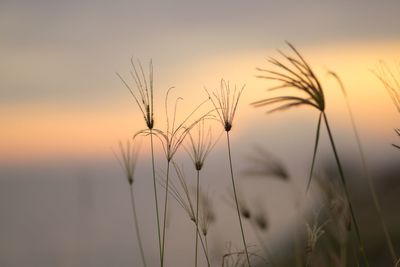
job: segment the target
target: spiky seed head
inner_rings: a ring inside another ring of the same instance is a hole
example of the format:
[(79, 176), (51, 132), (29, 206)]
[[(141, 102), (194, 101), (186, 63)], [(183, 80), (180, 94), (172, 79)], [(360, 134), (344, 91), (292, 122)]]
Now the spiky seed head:
[(121, 167), (124, 171), (129, 185), (132, 185), (134, 181), (134, 177), (136, 166), (136, 162), (138, 157), (140, 146), (135, 146), (132, 142), (128, 140), (125, 145), (120, 141), (119, 144), (119, 156), (113, 149), (113, 152), (115, 156), (120, 164)]
[(208, 131), (206, 131), (205, 123), (205, 119), (203, 119), (194, 127), (188, 132), (189, 141), (187, 145), (183, 145), (186, 151), (190, 157), (194, 165), (196, 170), (199, 171), (203, 168), (206, 158), (211, 151), (215, 145), (218, 139), (214, 141), (212, 135), (210, 126), (208, 129)]
[(220, 90), (216, 90), (211, 94), (205, 89), (218, 115), (220, 123), (221, 123), (225, 131), (227, 132), (231, 131), (239, 100), (244, 89), (246, 85), (243, 85), (238, 91), (236, 84), (232, 94), (229, 82), (227, 82), (223, 79), (221, 79)]
[(195, 167), (197, 171), (198, 169), (198, 171), (202, 169), (203, 165), (203, 162), (197, 161), (195, 163)]
[(146, 118), (147, 116), (146, 122), (146, 126), (147, 124), (148, 129), (153, 129), (154, 125), (154, 119), (152, 115), (150, 113), (150, 108), (147, 104), (146, 109)]
[(229, 132), (232, 128), (232, 124), (228, 121), (226, 121), (224, 125), (224, 127), (225, 131)]
[(151, 130), (154, 126), (153, 101), (153, 67), (152, 60), (150, 60), (148, 78), (146, 76), (141, 63), (138, 59), (136, 64), (131, 57), (131, 68), (130, 75), (133, 80), (133, 86), (118, 73), (117, 75), (125, 86), (129, 91), (133, 97), (143, 116), (147, 127)]
[(311, 68), (298, 51), (292, 44), (287, 43), (295, 55), (293, 56), (288, 55), (280, 51), (279, 52), (288, 63), (283, 63), (280, 61), (273, 58), (267, 60), (279, 70), (274, 70), (259, 68), (256, 69), (263, 73), (256, 77), (279, 82), (281, 83), (276, 86), (269, 89), (274, 90), (285, 88), (289, 88), (294, 89), (303, 94), (305, 96), (299, 96), (291, 95), (274, 97), (261, 100), (251, 103), (255, 107), (260, 107), (268, 105), (279, 104), (279, 106), (270, 110), (269, 113), (271, 112), (280, 111), (295, 107), (307, 105), (316, 108), (322, 112), (325, 110), (325, 103), (323, 89), (318, 79)]

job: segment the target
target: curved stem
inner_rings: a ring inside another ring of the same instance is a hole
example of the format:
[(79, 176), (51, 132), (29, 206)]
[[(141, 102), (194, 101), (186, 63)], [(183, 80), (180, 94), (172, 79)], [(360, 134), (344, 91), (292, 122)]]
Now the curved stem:
[(159, 249), (160, 263), (161, 263), (162, 254), (161, 243), (160, 224), (159, 214), (158, 199), (157, 194), (156, 177), (155, 172), (154, 153), (153, 138), (152, 129), (150, 129), (151, 149), (152, 162), (153, 182), (154, 191), (155, 203), (156, 213), (157, 225), (158, 241), (159, 245)]
[(140, 234), (139, 226), (137, 218), (135, 203), (134, 199), (133, 188), (131, 184), (130, 187), (130, 194), (132, 207), (134, 223), (139, 247), (143, 265), (145, 267), (147, 266), (144, 253), (142, 242)]
[(359, 152), (364, 173), (367, 179), (368, 186), (372, 196), (374, 205), (380, 221), (384, 233), (388, 248), (393, 260), (393, 262), (395, 265), (398, 259), (394, 246), (388, 230), (387, 226), (383, 217), (382, 212), (381, 206), (373, 182), (372, 177), (367, 167), (364, 150), (363, 149), (357, 128), (355, 122), (354, 116), (348, 99), (345, 94), (346, 105), (350, 116), (352, 126), (356, 139)]
[(197, 267), (198, 248), (198, 239), (199, 231), (198, 227), (199, 215), (199, 189), (200, 185), (199, 182), (200, 170), (197, 170), (197, 180), (196, 197), (196, 226), (195, 251), (195, 267)]
[(161, 267), (165, 266), (164, 265), (165, 249), (165, 239), (166, 225), (167, 207), (168, 197), (169, 179), (170, 160), (168, 160), (167, 163), (166, 183), (165, 192), (164, 212), (163, 219), (163, 227), (162, 238), (161, 257)]
[(359, 245), (359, 252), (362, 254), (365, 265), (365, 266), (369, 266), (365, 251), (364, 245), (362, 241), (360, 233), (359, 228), (354, 212), (352, 204), (350, 200), (350, 195), (347, 184), (345, 179), (343, 170), (339, 158), (333, 138), (325, 112), (323, 112), (323, 115), (328, 134), (334, 155), (338, 168), (341, 180), (342, 185), (346, 196), (347, 202), (349, 206), (350, 211), (356, 234), (358, 243)]
[(230, 168), (232, 184), (233, 188), (234, 195), (236, 206), (238, 216), (241, 232), (243, 243), (247, 259), (248, 266), (251, 267), (249, 256), (245, 239), (244, 231), (243, 229), (241, 217), (239, 207), (238, 201), (235, 184), (233, 172), (232, 162), (231, 155), (230, 142), (229, 133), (230, 132), (226, 131), (227, 139), (228, 151)]

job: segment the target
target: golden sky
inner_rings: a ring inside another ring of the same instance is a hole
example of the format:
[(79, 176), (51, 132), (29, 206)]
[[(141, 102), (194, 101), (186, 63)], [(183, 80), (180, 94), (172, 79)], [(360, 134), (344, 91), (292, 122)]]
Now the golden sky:
[[(2, 38), (0, 45), (0, 109), (2, 129), (0, 136), (0, 161), (27, 160), (57, 156), (98, 155), (110, 153), (109, 148), (119, 140), (128, 138), (145, 125), (129, 94), (114, 73), (128, 74), (130, 56), (138, 57), (146, 64), (150, 57), (154, 60), (156, 107), (162, 114), (165, 91), (171, 86), (175, 86), (174, 96), (183, 96), (185, 104), (180, 112), (184, 114), (205, 97), (204, 88), (216, 88), (222, 77), (239, 85), (246, 84), (246, 89), (239, 108), (238, 129), (241, 135), (250, 136), (253, 128), (260, 125), (257, 120), (265, 121), (264, 131), (272, 126), (279, 127), (280, 115), (263, 116), (264, 110), (250, 108), (249, 103), (269, 95), (264, 89), (270, 86), (269, 82), (255, 78), (255, 67), (268, 67), (265, 57), (278, 57), (277, 49), (288, 51), (284, 41), (289, 40), (300, 50), (318, 74), (325, 87), (329, 113), (336, 118), (338, 126), (347, 127), (343, 100), (334, 81), (326, 76), (326, 69), (335, 70), (344, 81), (360, 127), (369, 135), (389, 136), (399, 117), (383, 88), (371, 72), (381, 58), (390, 64), (398, 60), (400, 45), (398, 10), (400, 6), (397, 1), (390, 1), (384, 5), (371, 1), (323, 3), (310, 1), (301, 4), (288, 1), (281, 2), (255, 1), (251, 4), (227, 1), (192, 3), (173, 1), (169, 3), (123, 1), (114, 5), (88, 1), (58, 5), (50, 1), (39, 1), (36, 5), (17, 2), (2, 3), (0, 30)], [(156, 115), (161, 123), (163, 115)]]

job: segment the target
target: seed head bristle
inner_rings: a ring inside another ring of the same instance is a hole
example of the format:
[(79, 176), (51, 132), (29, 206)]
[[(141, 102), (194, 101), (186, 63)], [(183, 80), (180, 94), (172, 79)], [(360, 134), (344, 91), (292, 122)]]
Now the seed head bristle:
[[(388, 65), (385, 62), (381, 61), (377, 68), (373, 72), (377, 78), (381, 81), (387, 91), (393, 102), (398, 112), (400, 112), (400, 62), (397, 63), (394, 71), (390, 69)], [(400, 129), (395, 129), (395, 131), (400, 137)], [(400, 146), (395, 144), (391, 144), (398, 149), (400, 149)]]
[(212, 200), (209, 195), (209, 191), (205, 192), (201, 191), (200, 194), (200, 208), (199, 225), (202, 232), (204, 236), (207, 236), (210, 224), (214, 223), (216, 219), (216, 216), (212, 206)]
[(187, 125), (186, 124), (188, 121), (200, 108), (202, 106), (208, 101), (208, 99), (199, 104), (192, 112), (188, 115), (178, 124), (176, 122), (177, 108), (178, 102), (183, 99), (180, 97), (176, 98), (175, 100), (172, 117), (172, 124), (169, 117), (168, 100), (169, 95), (173, 87), (171, 87), (167, 92), (165, 100), (165, 109), (167, 121), (167, 125), (166, 130), (155, 129), (145, 129), (137, 132), (133, 137), (134, 139), (140, 135), (147, 135), (152, 134), (156, 136), (161, 142), (167, 161), (171, 161), (178, 150), (189, 133), (192, 128), (201, 121), (209, 117), (210, 117), (210, 112), (204, 114), (194, 121)]
[(211, 151), (217, 142), (218, 140), (217, 138), (214, 142), (212, 135), (211, 128), (206, 131), (205, 126), (205, 121), (203, 118), (199, 123), (188, 132), (189, 141), (189, 145), (184, 147), (186, 151), (189, 155), (194, 165), (196, 170), (200, 171), (204, 165), (205, 160), (208, 155)]
[(138, 146), (134, 146), (134, 145), (131, 141), (127, 140), (125, 146), (120, 140), (119, 145), (119, 156), (113, 149), (113, 152), (121, 167), (124, 171), (129, 185), (132, 185), (134, 181), (134, 176), (136, 165), (137, 160), (140, 149), (140, 145)]
[[(154, 126), (153, 101), (153, 67), (152, 60), (150, 60), (149, 65), (149, 71), (147, 79), (141, 63), (138, 59), (136, 65), (131, 57), (131, 66), (130, 75), (135, 86), (130, 85), (119, 73), (116, 73), (125, 86), (129, 91), (133, 97), (143, 116), (148, 129), (152, 129)], [(133, 86), (137, 89), (135, 94)]]
[(307, 223), (306, 222), (307, 234), (307, 252), (310, 252), (314, 251), (315, 247), (317, 242), (320, 238), (325, 232), (323, 225), (314, 224), (311, 226)]
[[(168, 191), (171, 195), (183, 209), (186, 213), (191, 221), (195, 222), (196, 220), (194, 207), (189, 188), (186, 179), (185, 174), (182, 167), (180, 167), (172, 160), (176, 175), (176, 179), (171, 179), (169, 182)], [(160, 181), (161, 186), (166, 187), (166, 182), (163, 178)]]
[(220, 89), (215, 91), (211, 93), (206, 89), (207, 95), (208, 93), (209, 98), (214, 106), (218, 115), (220, 121), (225, 131), (229, 132), (232, 128), (233, 124), (233, 121), (241, 95), (246, 85), (243, 85), (240, 90), (235, 86), (232, 94), (230, 86), (228, 81), (227, 83), (224, 79), (221, 79), (220, 85)]
[(248, 161), (248, 166), (243, 172), (243, 174), (249, 177), (272, 177), (280, 179), (286, 181), (290, 178), (287, 170), (281, 161), (280, 161), (270, 154), (266, 149), (259, 145), (254, 145), (254, 154), (247, 157)]
[(325, 103), (323, 91), (320, 82), (314, 73), (311, 68), (298, 51), (293, 45), (287, 42), (288, 45), (294, 54), (294, 56), (290, 56), (278, 50), (278, 51), (287, 62), (283, 63), (280, 61), (270, 57), (267, 61), (277, 68), (279, 70), (273, 70), (258, 68), (257, 69), (261, 74), (256, 76), (259, 78), (271, 80), (279, 82), (277, 86), (270, 88), (270, 90), (276, 90), (284, 88), (290, 88), (295, 89), (305, 95), (304, 97), (296, 96), (283, 96), (268, 98), (251, 103), (255, 107), (260, 107), (273, 104), (281, 104), (277, 107), (272, 109), (268, 112), (282, 111), (290, 108), (304, 105), (308, 105), (316, 108), (323, 112), (325, 108)]
[(400, 61), (397, 65), (397, 66), (394, 71), (391, 69), (389, 67), (385, 62), (381, 61), (376, 70), (372, 72), (375, 74), (375, 75), (381, 82), (384, 86), (398, 111), (399, 113), (400, 111)]

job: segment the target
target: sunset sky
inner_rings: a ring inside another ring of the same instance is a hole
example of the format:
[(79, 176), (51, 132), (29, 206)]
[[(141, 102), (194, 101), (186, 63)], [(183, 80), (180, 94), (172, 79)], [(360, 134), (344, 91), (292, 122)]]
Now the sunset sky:
[[(274, 95), (265, 91), (274, 84), (269, 81), (256, 78), (257, 67), (270, 68), (267, 57), (281, 58), (277, 50), (290, 51), (285, 41), (289, 41), (302, 53), (321, 81), (326, 94), (327, 110), (341, 155), (345, 158), (358, 157), (350, 122), (343, 97), (336, 82), (327, 75), (327, 70), (333, 70), (343, 79), (368, 160), (373, 166), (399, 155), (390, 144), (400, 142), (392, 129), (400, 125), (399, 116), (388, 94), (373, 73), (381, 59), (393, 67), (400, 58), (400, 0), (278, 1), (243, 1), (221, 0), (186, 1), (173, 0), (159, 1), (98, 1), (2, 0), (0, 6), (0, 187), (0, 212), (7, 219), (0, 221), (0, 266), (24, 266), (29, 262), (36, 266), (77, 266), (79, 251), (90, 252), (94, 260), (81, 266), (131, 266), (130, 248), (135, 242), (122, 230), (130, 227), (129, 205), (122, 177), (116, 185), (108, 178), (123, 176), (110, 149), (120, 140), (126, 140), (145, 126), (138, 107), (115, 73), (128, 77), (131, 57), (140, 59), (146, 72), (150, 58), (154, 64), (155, 127), (164, 129), (164, 99), (168, 88), (175, 87), (171, 94), (171, 104), (177, 96), (184, 98), (177, 117), (182, 118), (207, 97), (205, 89), (218, 89), (221, 77), (238, 86), (246, 85), (233, 126), (232, 137), (238, 170), (242, 167), (241, 160), (253, 145), (261, 145), (288, 164), (290, 171), (299, 177), (298, 185), (302, 191), (311, 158), (318, 112), (309, 108), (300, 108), (266, 116), (267, 109), (250, 107), (251, 102)], [(216, 192), (224, 192), (227, 180), (213, 178), (221, 173), (219, 156), (226, 154), (224, 139), (215, 148), (215, 154), (210, 156), (210, 174), (205, 183), (218, 184)], [(291, 204), (291, 198), (279, 201), (280, 207), (267, 205), (277, 229), (287, 224), (291, 214), (285, 212)], [(285, 186), (278, 184), (262, 193), (270, 200), (290, 194)], [(94, 208), (84, 221), (81, 212), (81, 198), (89, 197)], [(137, 197), (148, 197), (152, 191), (150, 180), (139, 180), (138, 186), (143, 185)], [(149, 176), (148, 149), (145, 145), (140, 173), (144, 177)], [(332, 156), (323, 131), (319, 155), (323, 158)], [(76, 248), (76, 243), (84, 237), (79, 233), (93, 233), (87, 247)], [(157, 161), (162, 162), (161, 146), (156, 145)], [(147, 208), (153, 205), (147, 201), (140, 210), (150, 216)], [(151, 237), (145, 243), (150, 252), (153, 245)], [(153, 234), (151, 224), (144, 230), (148, 235)], [(180, 243), (176, 247), (184, 251), (188, 249)], [(179, 230), (183, 223), (177, 223), (173, 229)], [(53, 224), (54, 216), (58, 218), (60, 224)], [(50, 195), (58, 206), (48, 201)], [(37, 227), (34, 231), (28, 223)], [(186, 154), (179, 152), (182, 159)]]
[[(381, 59), (391, 63), (398, 59), (400, 44), (398, 13), (400, 5), (398, 1), (385, 1), (385, 5), (375, 1), (334, 1), (330, 2), (310, 1), (203, 1), (199, 2), (175, 1), (120, 1), (111, 3), (106, 1), (3, 1), (0, 10), (0, 56), (0, 102), (2, 129), (0, 141), (1, 153), (0, 160), (24, 160), (62, 155), (109, 153), (107, 149), (119, 139), (124, 139), (143, 126), (138, 111), (128, 93), (116, 76), (115, 71), (127, 76), (131, 56), (141, 59), (145, 66), (151, 57), (154, 62), (156, 99), (160, 104), (160, 113), (166, 89), (175, 85), (177, 95), (205, 97), (203, 87), (216, 88), (221, 77), (247, 87), (241, 108), (248, 124), (252, 124), (251, 118), (263, 111), (250, 109), (247, 104), (266, 95), (264, 91), (269, 85), (267, 81), (255, 79), (256, 67), (268, 67), (265, 57), (278, 55), (275, 49), (288, 50), (284, 41), (289, 40), (301, 51), (320, 76), (327, 88), (327, 94), (333, 94), (327, 105), (336, 109), (336, 101), (341, 101), (336, 85), (325, 76), (325, 69), (333, 69), (341, 76), (347, 86), (354, 108), (360, 120), (379, 115), (384, 131), (389, 130), (396, 116), (382, 87), (371, 72)], [(195, 101), (189, 97), (184, 102), (195, 105)]]

